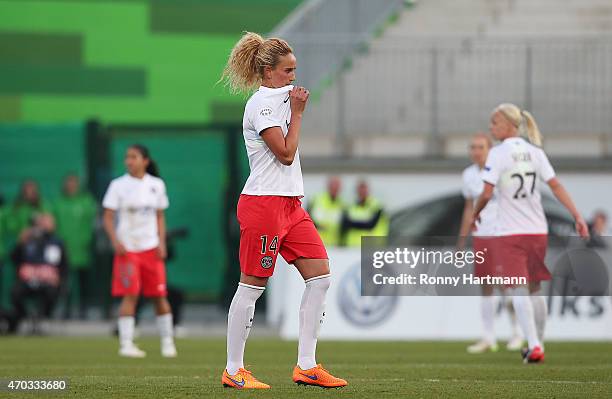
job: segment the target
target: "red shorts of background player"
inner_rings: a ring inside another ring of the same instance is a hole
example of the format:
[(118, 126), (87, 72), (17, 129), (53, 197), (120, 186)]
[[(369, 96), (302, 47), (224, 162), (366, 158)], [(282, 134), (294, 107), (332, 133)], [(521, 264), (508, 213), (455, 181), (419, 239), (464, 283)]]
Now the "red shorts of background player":
[(545, 259), (547, 248), (547, 235), (510, 235), (496, 238), (496, 248), (499, 255), (498, 259), (500, 264), (500, 276), (505, 277), (526, 277), (528, 282), (537, 282), (551, 279), (551, 275), (545, 264)]
[(247, 275), (262, 277), (268, 277), (272, 276), (278, 253), (291, 265), (297, 258), (320, 259), (328, 259), (327, 253), (314, 224), (308, 213), (301, 206), (301, 200), (297, 197), (244, 195), (240, 196), (237, 208), (237, 215), (240, 226), (240, 250), (239, 254), (241, 271)]
[(163, 260), (159, 256), (156, 249), (146, 250), (148, 251), (136, 252), (128, 252), (124, 255), (115, 255), (113, 267), (112, 290), (112, 295), (118, 297), (130, 295), (131, 296), (137, 296), (142, 295), (148, 297), (162, 297), (167, 295), (165, 265)]
[(474, 236), (472, 241), (473, 243), (473, 249), (475, 253), (482, 252), (483, 254), (484, 261), (480, 263), (476, 261), (478, 256), (474, 262), (474, 277), (496, 276), (498, 272), (497, 268), (498, 264), (496, 260), (497, 253), (496, 248), (497, 241), (496, 237), (480, 237)]

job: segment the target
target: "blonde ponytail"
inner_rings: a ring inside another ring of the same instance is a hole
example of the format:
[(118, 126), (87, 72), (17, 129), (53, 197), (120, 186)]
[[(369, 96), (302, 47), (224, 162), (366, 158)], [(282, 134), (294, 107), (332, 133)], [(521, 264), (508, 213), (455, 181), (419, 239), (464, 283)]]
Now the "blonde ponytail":
[(291, 48), (286, 41), (276, 38), (265, 39), (257, 33), (249, 32), (245, 32), (241, 39), (238, 41), (232, 50), (219, 82), (223, 81), (229, 88), (231, 93), (247, 93), (255, 89), (260, 85), (263, 78), (263, 73), (266, 66), (273, 68), (278, 64), (280, 57), (293, 52)]
[(543, 143), (543, 138), (535, 119), (531, 113), (525, 110), (524, 109), (521, 113), (524, 119), (526, 125), (527, 135), (530, 142), (535, 145), (541, 147)]
[(533, 144), (541, 147), (543, 142), (543, 138), (533, 115), (529, 112), (521, 109), (515, 105), (510, 103), (504, 103), (495, 108), (494, 113), (499, 112), (511, 123), (516, 127), (519, 136), (525, 137)]

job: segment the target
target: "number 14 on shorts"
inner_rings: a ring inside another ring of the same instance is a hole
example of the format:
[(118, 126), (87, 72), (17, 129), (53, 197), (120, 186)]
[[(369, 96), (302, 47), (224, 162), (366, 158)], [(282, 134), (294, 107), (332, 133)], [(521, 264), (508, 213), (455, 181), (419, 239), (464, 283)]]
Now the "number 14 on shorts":
[(274, 236), (268, 247), (268, 235), (263, 235), (260, 237), (262, 241), (261, 252), (261, 254), (265, 254), (269, 251), (273, 253), (274, 254), (276, 254), (278, 247), (278, 235)]

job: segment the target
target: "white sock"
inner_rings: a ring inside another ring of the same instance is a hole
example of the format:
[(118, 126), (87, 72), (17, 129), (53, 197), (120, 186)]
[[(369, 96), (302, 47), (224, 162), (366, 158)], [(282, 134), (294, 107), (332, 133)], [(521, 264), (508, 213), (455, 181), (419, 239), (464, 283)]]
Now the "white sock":
[(495, 299), (495, 296), (481, 296), (481, 315), (483, 326), (484, 340), (488, 343), (492, 345), (496, 345), (496, 340), (494, 330)]
[(513, 297), (513, 304), (517, 318), (524, 335), (527, 338), (529, 350), (537, 346), (542, 346), (538, 338), (535, 322), (533, 306), (527, 290), (526, 288), (519, 288), (514, 290)]
[(317, 366), (315, 355), (318, 334), (325, 315), (325, 302), (326, 294), (331, 282), (330, 275), (328, 274), (306, 280), (299, 313), (299, 331), (298, 354), (298, 365), (303, 371)]
[(546, 299), (538, 293), (534, 293), (530, 295), (530, 297), (534, 313), (535, 322), (537, 334), (538, 338), (542, 345), (544, 341), (544, 335), (548, 311), (547, 306)]
[(243, 359), (244, 355), (245, 344), (252, 326), (255, 308), (255, 303), (264, 291), (265, 287), (259, 287), (240, 283), (229, 308), (228, 319), (227, 342), (227, 361), (226, 370), (231, 375), (235, 375), (239, 369), (244, 367)]
[(173, 318), (172, 313), (166, 313), (168, 314), (158, 315), (156, 319), (159, 332), (162, 344), (173, 343)]
[(124, 347), (133, 345), (134, 330), (135, 322), (135, 318), (132, 316), (120, 316), (118, 319), (118, 327), (120, 346)]

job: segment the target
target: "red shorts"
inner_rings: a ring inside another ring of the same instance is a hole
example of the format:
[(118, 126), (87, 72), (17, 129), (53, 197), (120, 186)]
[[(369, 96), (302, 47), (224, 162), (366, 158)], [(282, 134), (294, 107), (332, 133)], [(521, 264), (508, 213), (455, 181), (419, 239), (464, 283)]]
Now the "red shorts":
[(132, 295), (137, 296), (141, 294), (148, 297), (162, 297), (167, 295), (165, 265), (163, 260), (158, 256), (157, 249), (153, 249), (141, 252), (128, 252), (124, 255), (115, 255), (113, 267), (112, 290), (112, 296), (120, 296)]
[(482, 252), (483, 254), (484, 261), (481, 263), (474, 261), (474, 276), (479, 277), (484, 277), (488, 275), (493, 276), (498, 276), (496, 255), (498, 255), (495, 249), (498, 240), (494, 237), (479, 237), (473, 236), (473, 248), (474, 252)]
[(496, 246), (499, 256), (498, 258), (500, 265), (499, 275), (503, 277), (526, 277), (528, 282), (537, 282), (551, 279), (551, 275), (545, 264), (545, 259), (548, 241), (547, 235), (512, 235), (510, 236), (503, 236), (496, 238), (497, 243)]
[(312, 220), (309, 215), (301, 206), (301, 200), (297, 197), (269, 196), (257, 196), (241, 194), (237, 208), (237, 215), (240, 226), (240, 250), (239, 254), (241, 271), (247, 275), (262, 277), (272, 277), (278, 253), (291, 265), (297, 258), (320, 259), (329, 259), (326, 250)]

